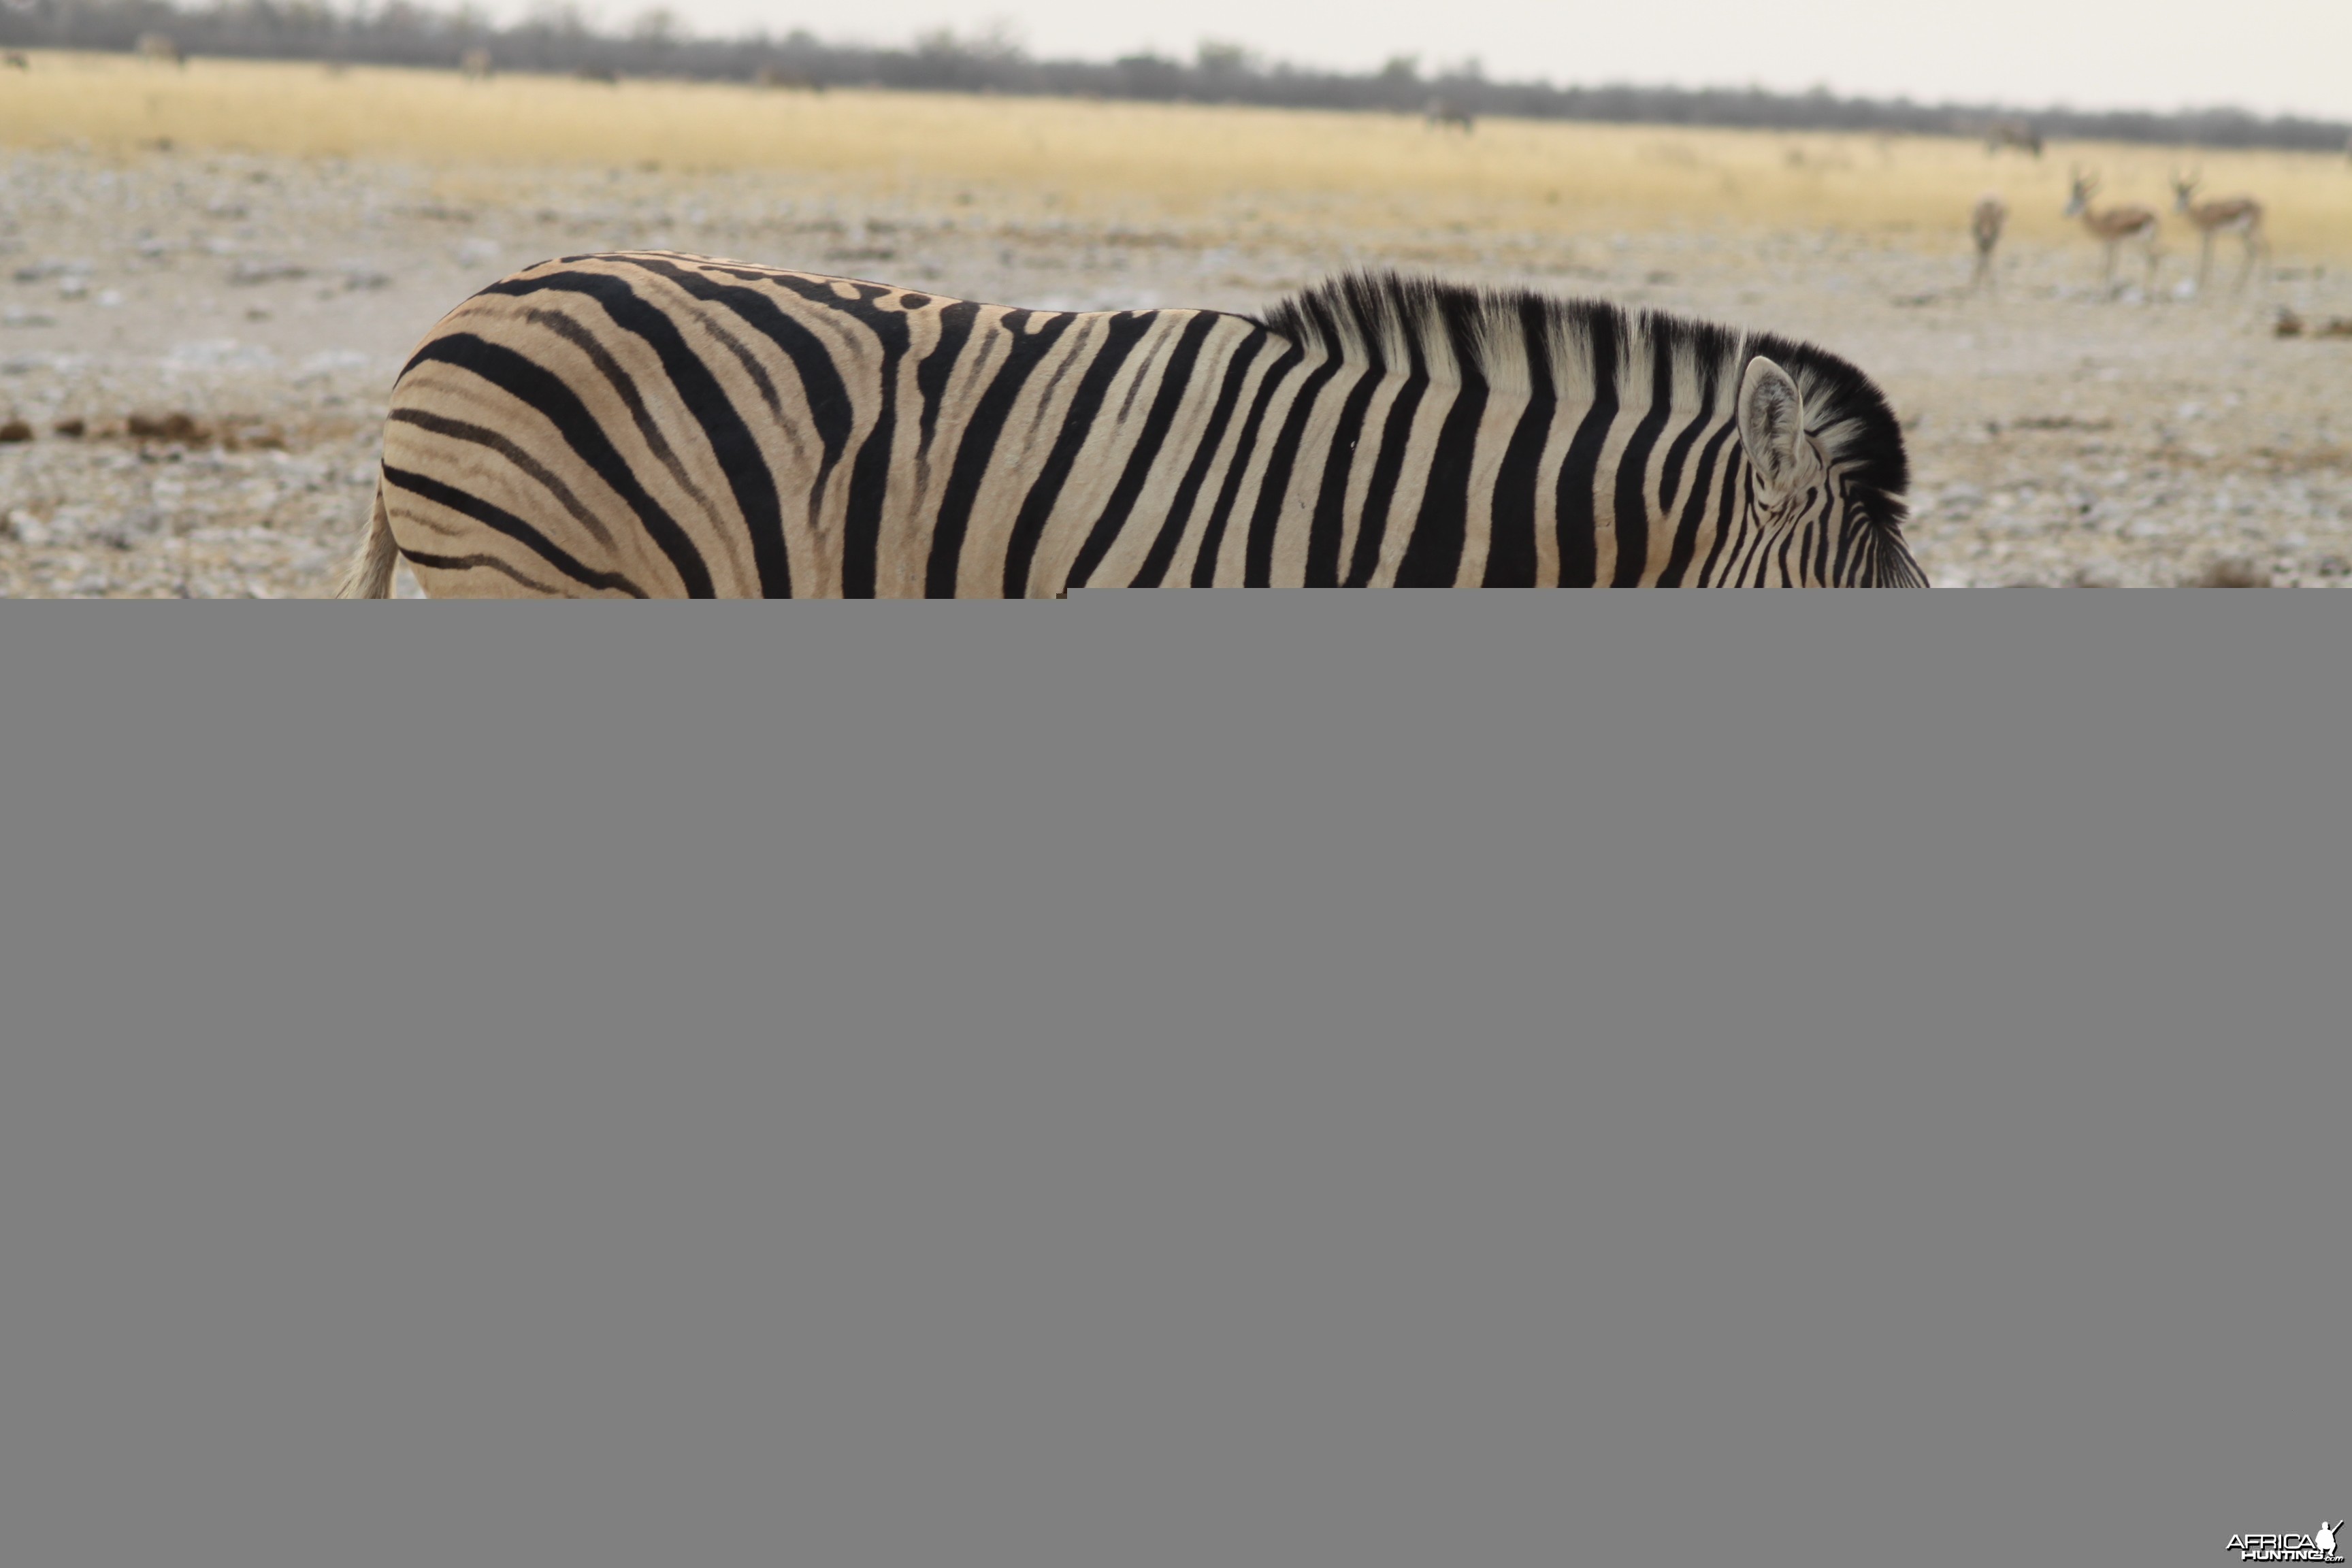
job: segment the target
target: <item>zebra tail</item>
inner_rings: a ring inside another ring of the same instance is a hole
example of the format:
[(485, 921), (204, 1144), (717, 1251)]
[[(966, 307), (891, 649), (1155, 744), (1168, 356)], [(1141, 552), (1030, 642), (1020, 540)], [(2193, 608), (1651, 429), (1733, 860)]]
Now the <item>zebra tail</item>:
[(339, 599), (389, 599), (398, 552), (389, 521), (382, 479), (380, 476), (366, 536), (359, 551), (338, 581), (332, 596)]

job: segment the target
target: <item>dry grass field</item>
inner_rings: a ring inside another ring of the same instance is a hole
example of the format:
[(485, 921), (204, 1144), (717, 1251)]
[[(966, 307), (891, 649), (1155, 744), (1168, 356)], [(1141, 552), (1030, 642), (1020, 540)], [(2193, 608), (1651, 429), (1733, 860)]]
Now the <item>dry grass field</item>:
[[(661, 244), (1047, 307), (1199, 304), (1246, 310), (1342, 266), (1387, 265), (1674, 309), (1812, 337), (1860, 363), (1893, 392), (1913, 442), (1920, 554), (1938, 582), (2184, 582), (2213, 574), (2337, 583), (2352, 573), (2352, 342), (2316, 335), (2352, 305), (2352, 165), (2342, 157), (2056, 143), (2039, 161), (1960, 139), (1739, 132), (1484, 120), (1469, 136), (1402, 116), (518, 77), (468, 82), (454, 72), (42, 54), (0, 78), (1, 244), (14, 283), (0, 282), (0, 584), (11, 593), (311, 593), (356, 529), (383, 387), (406, 346), (471, 289), (548, 254)], [(2099, 171), (2102, 202), (2139, 201), (2168, 213), (2158, 288), (2103, 290), (2097, 247), (2059, 213), (2073, 166)], [(2236, 242), (2221, 242), (2212, 288), (2195, 289), (2196, 237), (2170, 210), (2168, 174), (2194, 168), (2211, 194), (2256, 193), (2268, 207), (2273, 253), (2247, 290), (2235, 291)], [(2014, 211), (1995, 296), (1968, 290), (1967, 211), (1985, 189), (2003, 193)], [(2314, 328), (2292, 341), (2271, 333), (2282, 308)]]
[(0, 95), (0, 141), (15, 147), (69, 143), (116, 155), (155, 145), (322, 158), (413, 159), (461, 177), (468, 168), (659, 163), (687, 174), (769, 170), (903, 202), (984, 194), (993, 209), (1104, 219), (1234, 215), (1235, 198), (1265, 204), (1244, 221), (1553, 236), (1675, 226), (1842, 227), (1878, 237), (1946, 235), (1989, 184), (2009, 193), (2019, 237), (2057, 239), (2071, 164), (2100, 170), (2103, 199), (2169, 205), (2168, 174), (2194, 164), (2212, 189), (2258, 188), (2270, 200), (2280, 256), (2352, 254), (2352, 184), (2341, 157), (2255, 153), (2194, 154), (2145, 146), (2057, 144), (2038, 163), (2011, 153), (1995, 165), (1972, 140), (1850, 134), (1796, 134), (1487, 120), (1471, 135), (1433, 134), (1417, 116), (859, 91), (780, 91), (728, 84), (629, 80), (616, 85), (514, 75), (474, 82), (445, 71), (195, 60), (178, 69), (125, 57), (49, 55)]

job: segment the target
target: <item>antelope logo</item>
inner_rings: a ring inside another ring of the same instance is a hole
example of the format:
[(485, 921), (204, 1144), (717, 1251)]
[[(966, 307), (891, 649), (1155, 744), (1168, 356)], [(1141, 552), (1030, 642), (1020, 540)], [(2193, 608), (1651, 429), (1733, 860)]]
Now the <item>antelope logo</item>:
[(2347, 1561), (2338, 1548), (2337, 1532), (2345, 1528), (2345, 1521), (2331, 1524), (2323, 1519), (2320, 1528), (2309, 1535), (2290, 1531), (2283, 1533), (2249, 1533), (2231, 1536), (2225, 1551), (2236, 1553), (2241, 1562), (2305, 1562), (2339, 1564)]

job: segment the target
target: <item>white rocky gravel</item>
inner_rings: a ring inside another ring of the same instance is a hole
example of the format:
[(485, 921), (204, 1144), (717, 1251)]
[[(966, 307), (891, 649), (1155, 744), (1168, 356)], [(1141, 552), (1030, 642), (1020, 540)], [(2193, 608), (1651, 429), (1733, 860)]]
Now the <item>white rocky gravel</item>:
[[(1344, 266), (1390, 265), (1671, 309), (1811, 338), (1853, 359), (1889, 390), (1913, 453), (1914, 547), (1939, 585), (2352, 583), (2352, 338), (2321, 336), (2330, 321), (2352, 321), (2352, 258), (2280, 258), (2249, 290), (2198, 294), (2173, 257), (2154, 298), (2105, 292), (2091, 244), (2005, 255), (1999, 298), (1969, 295), (1966, 240), (1831, 234), (1475, 235), (1338, 227), (1307, 203), (1236, 195), (1227, 210), (1179, 221), (1008, 215), (962, 192), (926, 200), (862, 195), (771, 174), (681, 174), (653, 168), (452, 174), (408, 165), (152, 151), (124, 159), (62, 147), (0, 156), (0, 590), (13, 596), (305, 596), (323, 592), (357, 538), (370, 501), (385, 392), (405, 353), (444, 310), (500, 274), (551, 255), (634, 246), (676, 247), (917, 285), (940, 292), (1060, 309), (1193, 304), (1247, 310)], [(2308, 324), (2300, 337), (2273, 335), (2282, 308)]]

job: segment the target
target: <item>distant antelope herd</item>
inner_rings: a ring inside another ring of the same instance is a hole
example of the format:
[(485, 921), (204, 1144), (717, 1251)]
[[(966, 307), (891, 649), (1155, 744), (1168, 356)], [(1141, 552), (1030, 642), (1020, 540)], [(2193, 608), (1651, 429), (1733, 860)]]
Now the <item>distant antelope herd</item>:
[[(2078, 219), (2104, 248), (2103, 283), (2113, 291), (2117, 252), (2126, 245), (2139, 247), (2144, 259), (2147, 287), (2152, 293), (2160, 253), (2158, 213), (2143, 205), (2126, 203), (2103, 207), (2093, 205), (2100, 185), (2097, 174), (2076, 168), (2072, 174), (2069, 195), (2061, 216)], [(2197, 200), (2198, 176), (2171, 175), (2176, 212), (2187, 217), (2199, 233), (2201, 247), (2196, 289), (2201, 294), (2210, 279), (2212, 245), (2216, 235), (2237, 235), (2245, 247), (2236, 286), (2242, 289), (2269, 251), (2262, 204), (2250, 195)], [(2009, 205), (2000, 195), (1990, 192), (1979, 198), (1970, 214), (1969, 229), (1977, 257), (1970, 288), (1990, 289), (1995, 282), (1994, 255), (2009, 216)]]
[[(2213, 244), (2216, 235), (2236, 235), (2245, 247), (2236, 284), (2242, 289), (2269, 252), (2263, 204), (2250, 195), (2198, 200), (2198, 175), (2171, 174), (2175, 213), (2187, 217), (2201, 241), (2196, 290), (2202, 294), (2210, 279)], [(2158, 212), (2134, 203), (2101, 208), (2092, 205), (2099, 187), (2098, 175), (2074, 168), (2063, 216), (2079, 219), (2104, 248), (2104, 285), (2113, 292), (2117, 251), (2127, 243), (2142, 248), (2147, 287), (2152, 292), (2160, 255)], [(1970, 289), (1990, 290), (1996, 286), (1995, 253), (2010, 214), (2009, 205), (1999, 193), (1987, 193), (1973, 205), (1969, 226), (1976, 254)], [(2044, 142), (2031, 121), (2023, 119), (1995, 119), (1961, 126), (1983, 133), (1988, 157), (2012, 149), (2041, 159)], [(2346, 156), (2352, 161), (2352, 139), (2347, 139)]]

